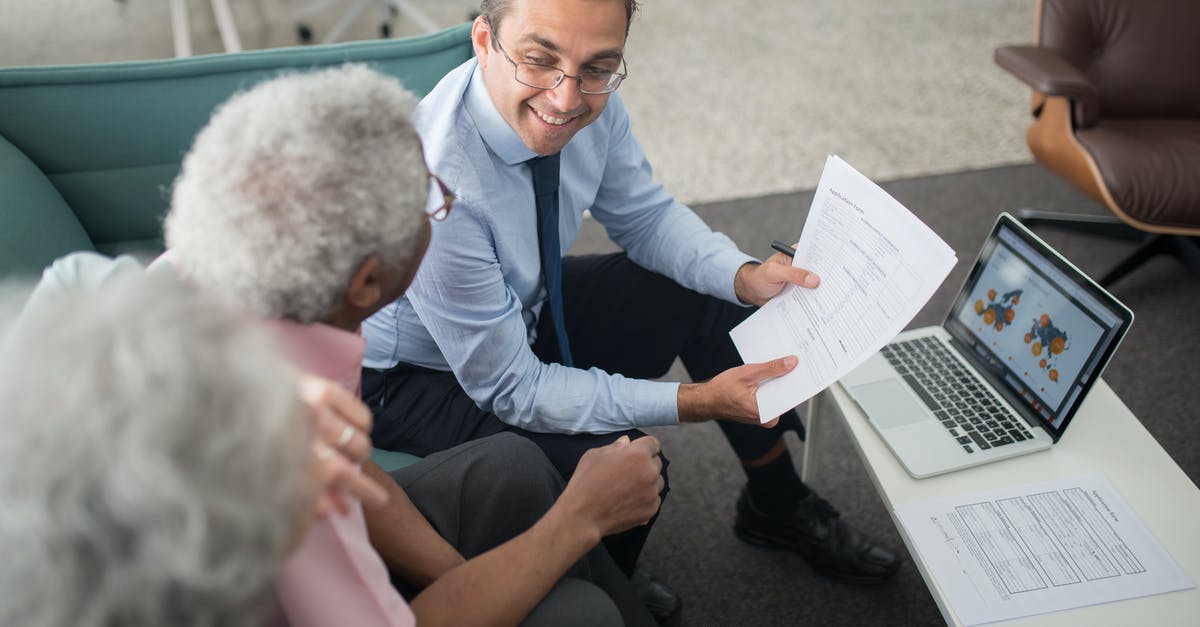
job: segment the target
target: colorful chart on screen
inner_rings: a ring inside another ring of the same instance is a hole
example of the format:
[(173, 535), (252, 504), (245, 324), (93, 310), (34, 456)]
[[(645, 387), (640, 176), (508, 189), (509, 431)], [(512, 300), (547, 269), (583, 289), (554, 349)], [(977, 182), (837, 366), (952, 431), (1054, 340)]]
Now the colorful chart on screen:
[(1044, 403), (1053, 411), (1058, 411), (1104, 332), (1103, 328), (1051, 286), (1008, 247), (999, 245), (958, 313), (958, 319)]

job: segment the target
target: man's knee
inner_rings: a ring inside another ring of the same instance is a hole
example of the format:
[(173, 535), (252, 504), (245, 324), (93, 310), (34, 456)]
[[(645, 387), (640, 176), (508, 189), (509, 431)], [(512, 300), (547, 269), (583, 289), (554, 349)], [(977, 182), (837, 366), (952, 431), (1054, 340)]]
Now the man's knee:
[(465, 443), (430, 456), (415, 464), (391, 474), (435, 528), (468, 559), (509, 540), (530, 527), (551, 507), (562, 490), (562, 478), (550, 464), (537, 446), (514, 434), (504, 433)]
[(392, 471), (391, 476), (407, 491), (418, 490), (427, 485), (440, 486), (453, 484), (468, 500), (482, 497), (487, 500), (510, 499), (524, 503), (531, 502), (544, 508), (555, 499), (562, 488), (562, 478), (537, 445), (515, 434), (504, 432), (462, 444), (426, 457), (415, 464)]
[(480, 442), (486, 442), (487, 446), (479, 458), (479, 462), (485, 470), (493, 471), (499, 474), (524, 475), (535, 477), (540, 477), (546, 473), (557, 474), (553, 466), (539, 447), (527, 438), (511, 432), (505, 432), (483, 438)]
[(624, 622), (618, 609), (608, 594), (594, 584), (580, 579), (568, 577), (560, 581), (522, 623), (523, 627), (555, 627), (563, 625), (570, 625), (574, 627), (616, 627), (623, 626)]
[(493, 497), (511, 503), (514, 508), (523, 507), (542, 513), (550, 506), (561, 492), (564, 484), (561, 476), (538, 446), (524, 437), (511, 433), (500, 433), (481, 440), (474, 466), (473, 473), (488, 484), (488, 490)]

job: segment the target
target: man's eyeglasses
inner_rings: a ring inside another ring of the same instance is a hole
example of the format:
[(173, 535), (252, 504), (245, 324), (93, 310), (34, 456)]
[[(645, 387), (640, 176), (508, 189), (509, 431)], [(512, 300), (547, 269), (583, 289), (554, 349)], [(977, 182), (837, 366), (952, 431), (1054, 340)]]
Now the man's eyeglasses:
[(622, 73), (602, 70), (583, 70), (577, 75), (568, 75), (559, 67), (528, 62), (518, 62), (513, 60), (502, 47), (493, 29), (491, 38), (500, 52), (514, 67), (515, 80), (520, 83), (529, 87), (545, 90), (555, 89), (564, 78), (577, 79), (580, 92), (587, 94), (605, 94), (614, 92), (627, 76), (627, 69), (624, 59), (620, 60), (626, 72)]
[(442, 204), (431, 211), (427, 209), (426, 214), (434, 221), (441, 222), (447, 218), (454, 202), (455, 196), (448, 186), (436, 175), (429, 173), (429, 178), (436, 182), (437, 186), (440, 190), (443, 198)]

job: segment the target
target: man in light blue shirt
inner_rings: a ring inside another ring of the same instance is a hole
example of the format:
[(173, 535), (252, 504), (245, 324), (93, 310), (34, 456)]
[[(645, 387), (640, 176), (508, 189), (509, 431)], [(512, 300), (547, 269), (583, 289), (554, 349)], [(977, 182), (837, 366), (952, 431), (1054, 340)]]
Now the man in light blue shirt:
[[(713, 231), (654, 180), (616, 90), (626, 74), (623, 53), (630, 18), (637, 5), (632, 0), (485, 0), (472, 32), (476, 57), (447, 75), (420, 105), (417, 120), (430, 166), (456, 197), (453, 211), (435, 227), (427, 258), (408, 294), (366, 321), (364, 397), (376, 412), (376, 445), (423, 454), (502, 430), (514, 430), (536, 441), (568, 476), (582, 452), (644, 427), (717, 419), (750, 478), (738, 505), (737, 533), (749, 542), (795, 549), (822, 573), (873, 582), (893, 576), (899, 561), (893, 553), (842, 522), (833, 509), (798, 480), (780, 430), (759, 426), (755, 387), (795, 367), (795, 357), (742, 366), (727, 331), (789, 283), (815, 288), (818, 279), (779, 254), (761, 262), (743, 253), (724, 235)], [(616, 255), (560, 258), (573, 242), (587, 209), (625, 252)], [(607, 543), (618, 562), (630, 573), (644, 534)], [(645, 380), (664, 374), (678, 355), (697, 384)], [(802, 430), (794, 411), (767, 425)], [(559, 172), (543, 175), (547, 154)]]

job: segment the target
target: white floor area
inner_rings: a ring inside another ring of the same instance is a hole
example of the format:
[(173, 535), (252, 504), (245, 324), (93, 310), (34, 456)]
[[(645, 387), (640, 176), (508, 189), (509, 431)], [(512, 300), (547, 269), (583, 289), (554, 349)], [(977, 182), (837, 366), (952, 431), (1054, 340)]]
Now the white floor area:
[[(630, 77), (619, 92), (633, 114), (634, 128), (661, 180), (686, 203), (739, 198), (815, 187), (826, 153), (836, 153), (876, 180), (977, 168), (1030, 160), (1023, 139), (1028, 119), (1028, 90), (991, 63), (996, 45), (1032, 41), (1034, 0), (646, 0), (633, 24), (627, 49)], [(0, 66), (84, 63), (173, 56), (169, 0), (0, 0)], [(292, 11), (305, 3), (294, 0), (229, 0), (242, 44), (248, 49), (296, 44)], [(209, 0), (185, 0), (195, 54), (223, 51)], [(472, 3), (467, 0), (410, 0), (444, 27), (465, 19)], [(376, 37), (374, 13), (368, 12), (348, 30), (349, 37)], [(340, 7), (309, 19), (318, 38), (339, 19)], [(411, 20), (395, 19), (395, 35), (419, 33)]]

